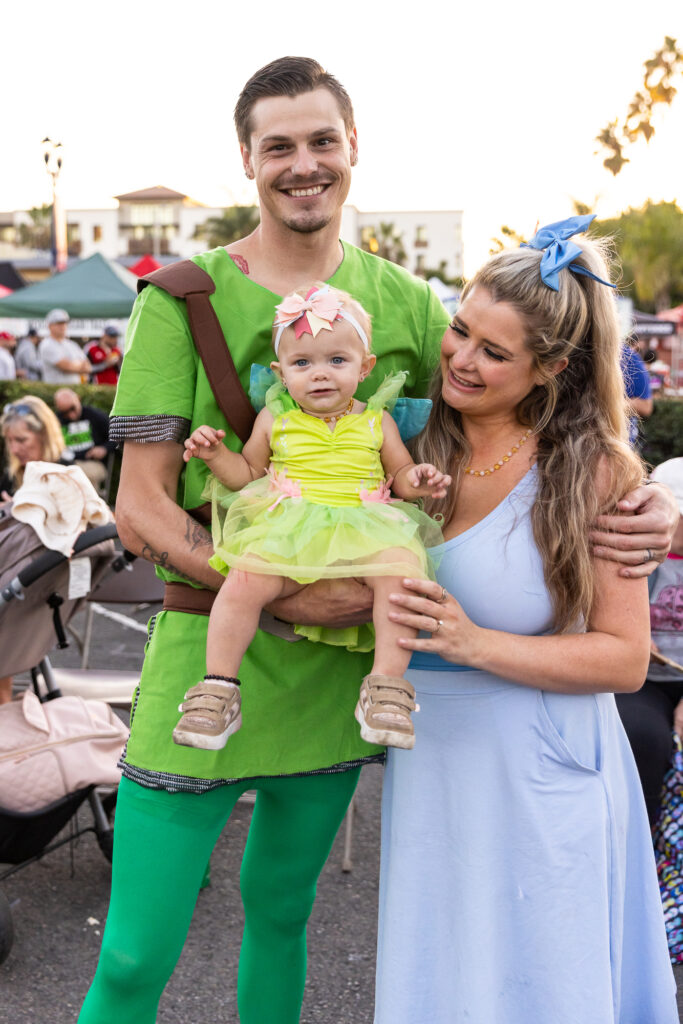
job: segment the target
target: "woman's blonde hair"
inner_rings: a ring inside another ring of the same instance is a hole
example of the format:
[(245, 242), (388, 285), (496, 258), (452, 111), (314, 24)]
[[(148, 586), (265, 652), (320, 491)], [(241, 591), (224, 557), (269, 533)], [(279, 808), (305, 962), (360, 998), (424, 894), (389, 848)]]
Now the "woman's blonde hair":
[[(20, 421), (33, 433), (41, 435), (42, 443), (42, 461), (51, 462), (58, 462), (65, 448), (64, 438), (58, 418), (45, 402), (36, 396), (26, 396), (6, 406), (0, 422), (0, 431), (5, 438), (7, 427)], [(23, 483), (24, 470), (18, 459), (8, 452), (8, 468), (11, 476), (19, 487)]]
[[(543, 560), (545, 578), (553, 603), (557, 631), (569, 631), (588, 618), (594, 599), (594, 565), (588, 533), (597, 514), (615, 510), (616, 502), (643, 479), (642, 463), (627, 444), (627, 407), (620, 361), (621, 343), (614, 295), (607, 286), (565, 268), (560, 272), (558, 292), (547, 287), (540, 278), (541, 251), (529, 248), (497, 253), (478, 271), (463, 291), (462, 300), (476, 287), (488, 290), (493, 300), (511, 305), (526, 327), (526, 344), (533, 357), (533, 367), (543, 378), (518, 405), (517, 414), (521, 425), (533, 428), (537, 438), (538, 493), (532, 512), (533, 533)], [(455, 466), (455, 483), (450, 508), (445, 511), (446, 521), (453, 512), (462, 468), (469, 463), (470, 449), (463, 431), (460, 414), (442, 399), (442, 380), (440, 370), (433, 380), (430, 396), (434, 404), (429, 424), (415, 445), (417, 460), (433, 462), (444, 469)], [(602, 279), (609, 280), (607, 242), (584, 238), (574, 239), (583, 251), (577, 262)], [(557, 363), (567, 358), (567, 368), (554, 375)]]

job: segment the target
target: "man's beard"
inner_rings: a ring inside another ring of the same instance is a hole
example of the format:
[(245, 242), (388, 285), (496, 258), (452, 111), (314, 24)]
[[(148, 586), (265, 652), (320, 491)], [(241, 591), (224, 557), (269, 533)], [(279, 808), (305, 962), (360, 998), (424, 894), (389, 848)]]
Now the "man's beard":
[(311, 221), (293, 220), (284, 220), (285, 226), (294, 232), (307, 234), (319, 231), (326, 227), (332, 221), (332, 215), (311, 214)]

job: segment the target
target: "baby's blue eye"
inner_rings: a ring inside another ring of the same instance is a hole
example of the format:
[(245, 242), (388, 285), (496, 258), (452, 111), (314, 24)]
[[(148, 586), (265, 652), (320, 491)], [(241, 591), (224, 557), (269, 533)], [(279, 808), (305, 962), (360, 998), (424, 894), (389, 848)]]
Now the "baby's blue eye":
[(338, 365), (344, 363), (345, 361), (344, 357), (338, 356), (332, 358), (332, 360), (331, 360), (333, 364)]

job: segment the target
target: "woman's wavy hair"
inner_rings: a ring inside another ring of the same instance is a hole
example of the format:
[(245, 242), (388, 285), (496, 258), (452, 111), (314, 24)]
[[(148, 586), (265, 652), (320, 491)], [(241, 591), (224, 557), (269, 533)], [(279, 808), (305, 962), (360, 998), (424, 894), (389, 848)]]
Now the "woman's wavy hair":
[[(6, 406), (0, 422), (0, 431), (4, 439), (8, 426), (20, 422), (30, 431), (41, 436), (42, 444), (42, 461), (51, 462), (58, 462), (64, 450), (64, 439), (58, 418), (45, 402), (38, 397), (28, 395)], [(8, 452), (8, 466), (9, 474), (19, 487), (23, 483), (24, 469), (14, 455)]]
[[(525, 247), (493, 255), (463, 290), (462, 300), (477, 286), (488, 291), (495, 302), (506, 302), (515, 309), (526, 327), (526, 342), (541, 380), (518, 405), (517, 414), (521, 425), (532, 428), (537, 438), (538, 493), (532, 512), (533, 533), (543, 560), (545, 579), (553, 601), (556, 630), (567, 633), (588, 619), (594, 598), (594, 565), (588, 533), (597, 514), (615, 511), (617, 501), (643, 478), (643, 464), (627, 444), (627, 407), (620, 361), (620, 334), (614, 294), (606, 285), (565, 268), (560, 273), (557, 293), (540, 280), (541, 251)], [(471, 454), (458, 412), (447, 405), (442, 397), (442, 378), (439, 370), (431, 383), (433, 410), (427, 427), (415, 445), (416, 459), (456, 470), (450, 508), (441, 508), (447, 522), (454, 508), (463, 467), (467, 465)], [(576, 262), (604, 280), (609, 280), (608, 240), (575, 239), (583, 252)], [(566, 357), (568, 364), (562, 372), (554, 374), (552, 369)]]

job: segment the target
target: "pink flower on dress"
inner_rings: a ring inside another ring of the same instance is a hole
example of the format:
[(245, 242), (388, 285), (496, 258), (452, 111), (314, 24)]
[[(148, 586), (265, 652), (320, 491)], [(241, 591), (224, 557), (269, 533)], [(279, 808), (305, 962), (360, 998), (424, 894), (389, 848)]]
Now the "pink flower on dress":
[[(384, 480), (375, 490), (371, 491), (364, 489), (359, 492), (359, 497), (362, 503), (367, 503), (373, 502), (388, 505), (400, 502), (401, 499), (396, 499), (391, 497), (391, 490), (389, 485)], [(405, 522), (409, 522), (409, 517), (395, 509), (391, 509), (388, 513), (390, 517)]]
[(268, 473), (270, 480), (269, 490), (275, 492), (279, 492), (277, 499), (268, 507), (267, 511), (273, 511), (285, 498), (300, 499), (302, 495), (300, 484), (296, 481), (289, 479), (284, 471), (277, 472), (271, 463)]

